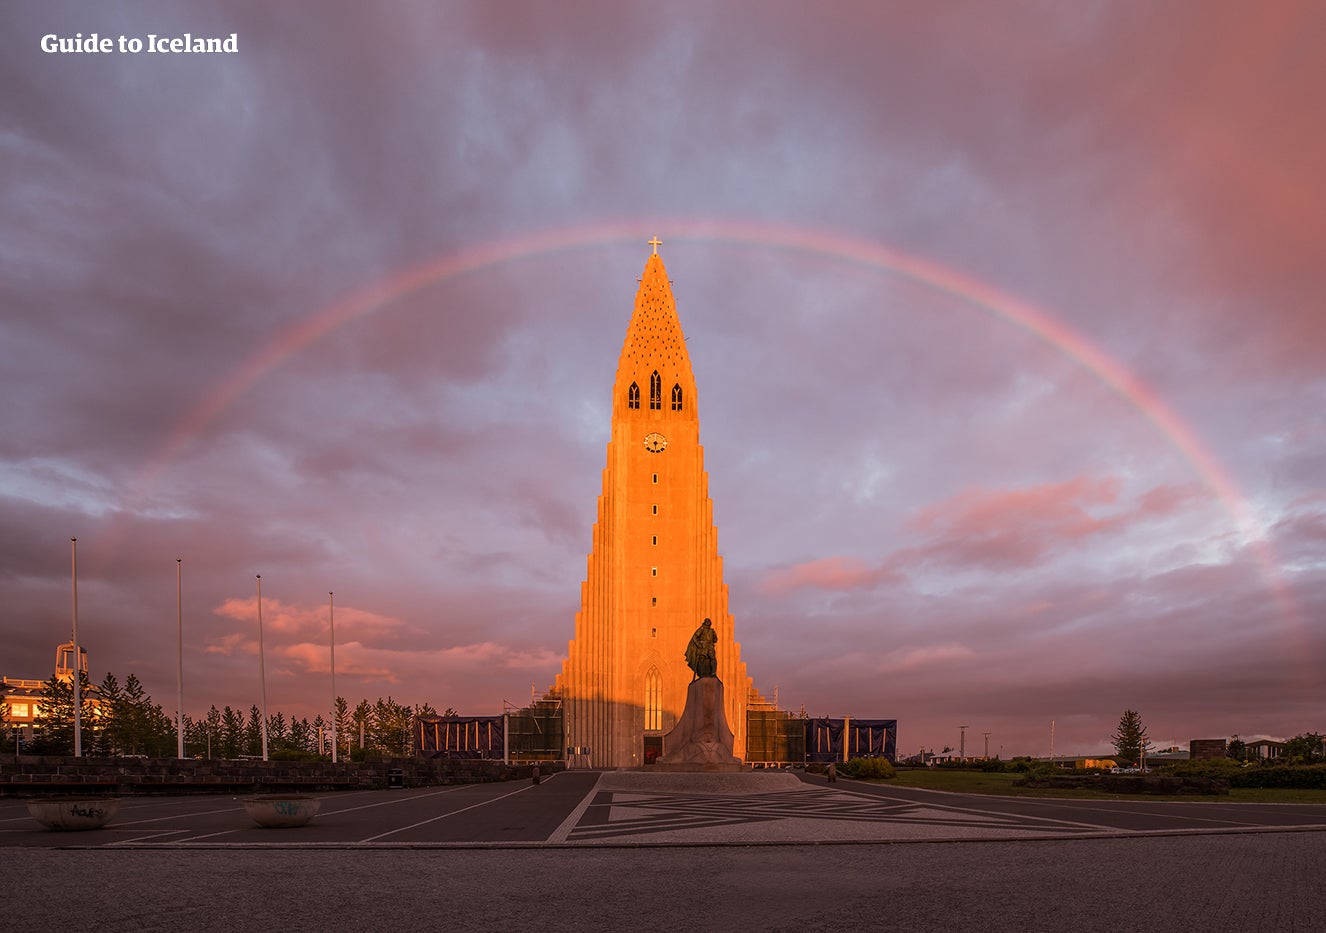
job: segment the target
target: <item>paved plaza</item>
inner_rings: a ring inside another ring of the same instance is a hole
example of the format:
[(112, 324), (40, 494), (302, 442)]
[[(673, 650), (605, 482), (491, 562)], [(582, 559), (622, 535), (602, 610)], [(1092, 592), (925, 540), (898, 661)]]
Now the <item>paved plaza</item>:
[(803, 775), (644, 775), (632, 772), (565, 772), (543, 781), (325, 794), (316, 820), (297, 829), (258, 829), (231, 796), (126, 797), (115, 820), (103, 830), (59, 834), (38, 828), (20, 800), (0, 800), (0, 845), (23, 881), (9, 886), (3, 916), (25, 930), (94, 922), (98, 930), (191, 929), (593, 930), (597, 929), (832, 930), (1115, 930), (1143, 924), (1168, 930), (1326, 930), (1317, 888), (1326, 871), (1326, 806), (995, 798), (939, 793)]

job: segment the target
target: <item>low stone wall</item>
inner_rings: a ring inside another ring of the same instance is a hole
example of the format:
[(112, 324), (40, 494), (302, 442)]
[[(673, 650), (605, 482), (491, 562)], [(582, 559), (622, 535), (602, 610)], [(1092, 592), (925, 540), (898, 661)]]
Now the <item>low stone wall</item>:
[[(208, 759), (103, 758), (62, 756), (21, 756), (0, 760), (0, 796), (28, 796), (77, 793), (158, 794), (297, 791), (314, 792), (388, 787), (392, 773), (398, 771), (404, 787), (429, 786), (529, 779), (532, 768), (490, 761), (407, 758), (383, 758), (360, 762), (228, 760)], [(545, 775), (561, 768), (561, 763), (543, 763), (540, 771)]]

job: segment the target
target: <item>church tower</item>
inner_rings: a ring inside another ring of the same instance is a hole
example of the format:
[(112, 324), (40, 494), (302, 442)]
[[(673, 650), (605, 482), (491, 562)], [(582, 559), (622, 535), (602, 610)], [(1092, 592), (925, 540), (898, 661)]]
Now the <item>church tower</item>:
[(724, 682), (728, 723), (735, 734), (734, 753), (744, 758), (747, 702), (752, 686), (735, 639), (700, 445), (696, 386), (668, 278), (655, 238), (639, 285), (614, 384), (611, 435), (574, 636), (554, 691), (562, 700), (567, 746), (588, 747), (588, 762), (596, 767), (634, 767), (650, 762), (662, 751), (662, 737), (681, 718), (692, 673), (685, 662), (686, 643), (704, 619), (710, 618), (717, 633), (718, 678)]

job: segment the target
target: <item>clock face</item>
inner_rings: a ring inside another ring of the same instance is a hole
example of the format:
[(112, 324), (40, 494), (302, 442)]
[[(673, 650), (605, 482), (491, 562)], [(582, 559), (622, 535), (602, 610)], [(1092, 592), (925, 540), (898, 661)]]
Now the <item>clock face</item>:
[(668, 443), (666, 437), (658, 433), (654, 432), (647, 435), (644, 439), (644, 445), (647, 451), (654, 453), (662, 452), (666, 447)]

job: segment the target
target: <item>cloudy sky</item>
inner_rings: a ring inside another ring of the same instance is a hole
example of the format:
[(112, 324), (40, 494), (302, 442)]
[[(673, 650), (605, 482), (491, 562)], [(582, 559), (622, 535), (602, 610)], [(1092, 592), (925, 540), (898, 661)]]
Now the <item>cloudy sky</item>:
[[(177, 558), (183, 558), (186, 710), (258, 702), (256, 575), (261, 573), (269, 706), (309, 717), (329, 706), (327, 593), (334, 590), (339, 693), (491, 714), (550, 686), (571, 639), (604, 464), (614, 372), (650, 237), (659, 236), (694, 368), (710, 489), (738, 638), (756, 685), (786, 708), (826, 716), (897, 717), (901, 752), (948, 745), (1027, 755), (1060, 752), (1104, 750), (1124, 708), (1139, 709), (1155, 743), (1326, 730), (1326, 183), (1326, 13), (1311, 3), (687, 3), (683, 2), (81, 3), (17, 0), (0, 16), (0, 674), (49, 677), (55, 645), (70, 636), (70, 537), (78, 537), (79, 627), (95, 679), (134, 672), (174, 711)], [(237, 36), (234, 54), (44, 53), (43, 35), (118, 37)]]

